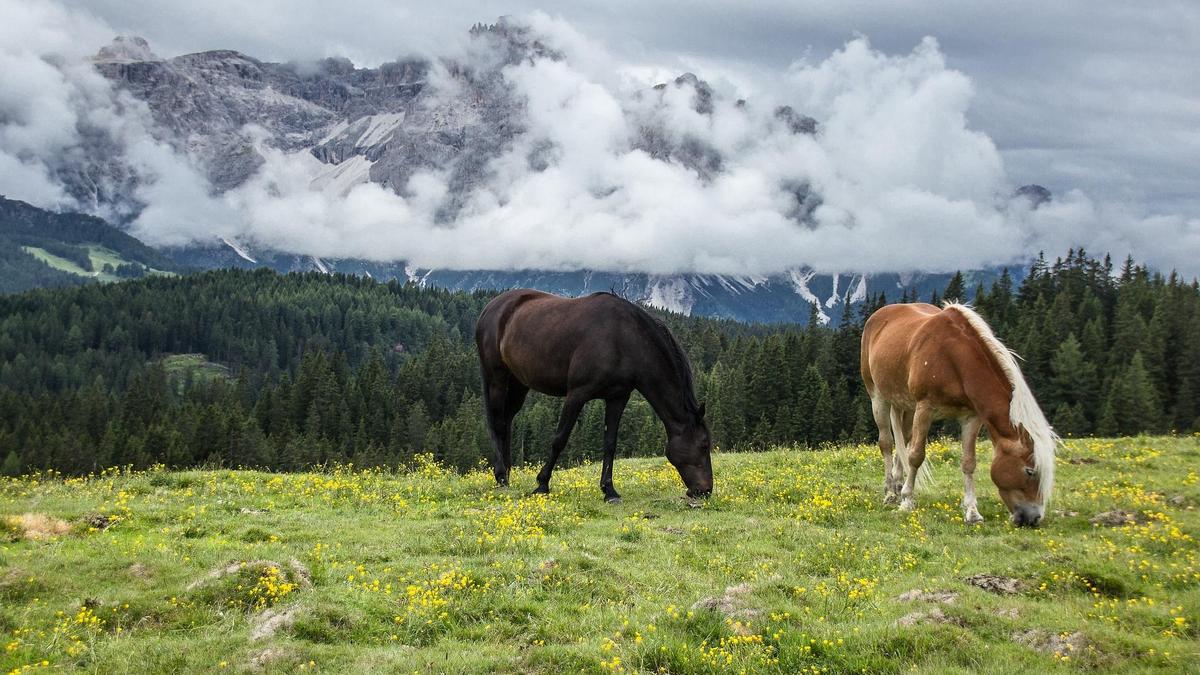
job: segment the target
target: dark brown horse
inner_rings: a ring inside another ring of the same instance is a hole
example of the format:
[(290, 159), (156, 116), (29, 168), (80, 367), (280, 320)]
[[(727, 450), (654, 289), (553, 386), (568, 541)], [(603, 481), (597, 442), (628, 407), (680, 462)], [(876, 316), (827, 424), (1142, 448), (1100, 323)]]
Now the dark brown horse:
[(980, 430), (986, 426), (994, 447), (990, 475), (1017, 526), (1035, 526), (1041, 521), (1053, 488), (1056, 438), (1018, 367), (1014, 354), (997, 339), (982, 317), (965, 305), (949, 304), (942, 308), (926, 304), (899, 304), (879, 308), (865, 324), (861, 348), (861, 374), (871, 399), (885, 471), (885, 504), (899, 501), (901, 510), (915, 509), (914, 492), (917, 480), (929, 473), (924, 461), (927, 435), (934, 419), (955, 418), (961, 420), (963, 451), (961, 465), (964, 478), (963, 518), (969, 523), (981, 522), (974, 489), (975, 443)]
[(606, 502), (621, 499), (613, 486), (612, 474), (619, 423), (632, 391), (640, 391), (667, 428), (667, 459), (675, 466), (692, 497), (708, 496), (713, 488), (709, 433), (704, 420), (704, 406), (696, 402), (689, 362), (668, 328), (640, 307), (608, 292), (571, 299), (524, 288), (502, 293), (485, 307), (476, 324), (476, 338), (481, 364), (486, 418), (495, 450), (494, 474), (498, 484), (507, 486), (511, 462), (512, 420), (521, 408), (529, 389), (566, 398), (547, 461), (537, 476), (536, 493), (548, 493), (552, 472), (584, 404), (594, 398), (606, 401), (601, 486)]

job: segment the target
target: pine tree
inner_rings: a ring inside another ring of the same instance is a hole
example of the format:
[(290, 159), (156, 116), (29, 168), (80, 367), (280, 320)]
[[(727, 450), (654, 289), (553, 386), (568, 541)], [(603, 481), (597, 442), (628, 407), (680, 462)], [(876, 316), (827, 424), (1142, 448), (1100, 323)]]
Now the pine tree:
[(1161, 416), (1158, 399), (1140, 353), (1135, 353), (1126, 368), (1114, 379), (1106, 408), (1110, 406), (1116, 434), (1124, 435), (1132, 435), (1146, 431), (1158, 430)]
[[(1078, 411), (1072, 409), (1071, 414), (1081, 413), (1086, 420), (1089, 414), (1095, 415), (1098, 401), (1098, 384), (1096, 366), (1084, 357), (1079, 341), (1072, 332), (1062, 341), (1051, 360), (1050, 366), (1052, 373), (1043, 403), (1048, 409), (1053, 409), (1060, 404), (1079, 407)], [(1082, 434), (1083, 428), (1076, 428), (1073, 433)]]
[(1071, 404), (1064, 402), (1057, 406), (1051, 419), (1055, 431), (1063, 437), (1077, 437), (1085, 434), (1088, 427), (1087, 420), (1084, 415), (1082, 406), (1078, 404)]
[(965, 302), (967, 296), (965, 280), (960, 270), (956, 272), (948, 283), (942, 295), (944, 302), (956, 302), (958, 303)]
[(15, 450), (8, 452), (2, 464), (0, 464), (0, 475), (14, 477), (22, 474), (22, 463), (20, 457)]

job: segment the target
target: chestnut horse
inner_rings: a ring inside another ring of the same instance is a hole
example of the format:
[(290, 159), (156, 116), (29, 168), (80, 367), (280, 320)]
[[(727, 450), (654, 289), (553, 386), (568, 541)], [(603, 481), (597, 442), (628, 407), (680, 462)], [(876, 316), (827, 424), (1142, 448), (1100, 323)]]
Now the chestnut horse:
[(1014, 357), (977, 313), (962, 304), (948, 304), (942, 309), (928, 304), (895, 304), (878, 309), (865, 323), (861, 348), (861, 373), (871, 400), (885, 471), (885, 504), (899, 500), (902, 511), (915, 509), (914, 490), (918, 478), (926, 479), (929, 467), (924, 464), (927, 434), (935, 419), (958, 418), (962, 425), (964, 495), (962, 505), (966, 523), (981, 523), (974, 488), (975, 442), (982, 427), (986, 427), (995, 447), (990, 474), (1016, 526), (1036, 526), (1042, 519), (1053, 488), (1055, 451), (1058, 440), (1026, 383)]
[(498, 485), (507, 485), (511, 463), (512, 420), (521, 408), (529, 389), (566, 398), (547, 461), (537, 476), (536, 493), (548, 493), (552, 472), (585, 403), (596, 398), (605, 401), (605, 426), (600, 487), (607, 502), (621, 500), (613, 485), (612, 473), (620, 420), (632, 391), (640, 391), (667, 429), (666, 456), (678, 471), (690, 497), (708, 497), (713, 487), (709, 432), (704, 420), (704, 406), (696, 402), (690, 364), (668, 328), (640, 307), (608, 292), (571, 299), (524, 288), (500, 294), (485, 307), (476, 325), (476, 341), (480, 357), (486, 419), (495, 450), (494, 474)]

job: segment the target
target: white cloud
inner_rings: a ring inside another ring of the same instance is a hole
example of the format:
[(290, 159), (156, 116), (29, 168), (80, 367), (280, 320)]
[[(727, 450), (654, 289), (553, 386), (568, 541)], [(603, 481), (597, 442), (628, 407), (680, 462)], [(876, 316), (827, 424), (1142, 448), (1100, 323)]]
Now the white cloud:
[[(720, 70), (712, 114), (696, 112), (691, 87), (649, 88), (673, 71), (669, 65), (623, 60), (561, 18), (533, 12), (527, 21), (568, 58), (527, 62), (505, 69), (505, 78), (526, 101), (527, 130), (497, 159), (452, 223), (437, 223), (436, 214), (447, 193), (448, 176), (434, 169), (415, 174), (402, 197), (377, 184), (344, 185), (319, 179), (330, 169), (307, 153), (287, 154), (258, 143), (266, 163), (247, 183), (216, 196), (191, 161), (153, 139), (145, 108), (115, 93), (81, 62), (83, 49), (46, 25), (76, 26), (88, 37), (107, 32), (107, 26), (85, 14), (60, 9), (33, 12), (28, 2), (0, 1), (24, 12), (27, 36), (1, 54), (20, 68), (0, 76), (0, 190), (47, 205), (62, 205), (63, 193), (53, 182), (54, 157), (71, 151), (81, 123), (100, 127), (120, 142), (126, 161), (143, 180), (136, 197), (146, 206), (131, 226), (135, 234), (155, 244), (178, 245), (227, 237), (294, 253), (382, 260), (403, 259), (427, 268), (524, 268), (765, 274), (805, 265), (824, 272), (942, 271), (1017, 261), (1043, 248), (1052, 256), (1078, 245), (1196, 274), (1200, 269), (1200, 221), (1191, 216), (1147, 214), (1146, 208), (1069, 191), (1036, 211), (1007, 199), (1018, 180), (1010, 176), (994, 140), (968, 123), (976, 91), (970, 76), (950, 66), (937, 41), (927, 37), (908, 52), (884, 53), (864, 38), (854, 38), (825, 58), (809, 56), (773, 73), (750, 76), (737, 63)], [(674, 145), (688, 140), (719, 153), (722, 170), (705, 175), (637, 148), (639, 136), (645, 126), (661, 127)], [(794, 135), (773, 114), (784, 103), (819, 120), (818, 136)], [(823, 201), (806, 224), (792, 219), (797, 185), (809, 184)], [(458, 82), (445, 70), (435, 69), (430, 82), (451, 100)], [(529, 167), (528, 155), (549, 142), (554, 160), (541, 171)], [(484, 58), (468, 44), (442, 46), (459, 58)]]

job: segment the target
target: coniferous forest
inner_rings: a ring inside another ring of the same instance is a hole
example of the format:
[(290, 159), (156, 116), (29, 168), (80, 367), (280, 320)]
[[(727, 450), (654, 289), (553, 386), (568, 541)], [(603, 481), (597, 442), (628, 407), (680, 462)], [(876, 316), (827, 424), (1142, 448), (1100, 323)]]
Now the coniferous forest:
[[(473, 332), (475, 319), (492, 294), (453, 293), (350, 276), (226, 270), (0, 296), (0, 473), (13, 474), (45, 469), (81, 474), (110, 466), (248, 466), (289, 470), (321, 464), (398, 465), (425, 451), (461, 470), (487, 460), (491, 450), (483, 423)], [(1007, 272), (989, 287), (968, 288), (959, 274), (937, 297), (919, 299), (969, 301), (989, 320), (998, 335), (1024, 358), (1023, 369), (1045, 411), (1062, 435), (1123, 435), (1200, 429), (1200, 286), (1172, 275), (1164, 277), (1128, 260), (1119, 268), (1078, 251), (1051, 263), (1039, 258), (1018, 285)], [(660, 314), (688, 351), (716, 446), (727, 452), (793, 443), (812, 448), (829, 441), (868, 440), (876, 435), (858, 371), (860, 329), (869, 313), (888, 302), (917, 300), (903, 290), (891, 299), (882, 293), (844, 311), (836, 329), (816, 323), (769, 326)], [(534, 394), (515, 422), (514, 460), (536, 462), (544, 458), (557, 421), (560, 400)], [(635, 395), (623, 419), (619, 452), (626, 456), (662, 454), (666, 435), (647, 404)], [(595, 401), (586, 408), (563, 459), (569, 463), (597, 457), (602, 442), (603, 406)]]

